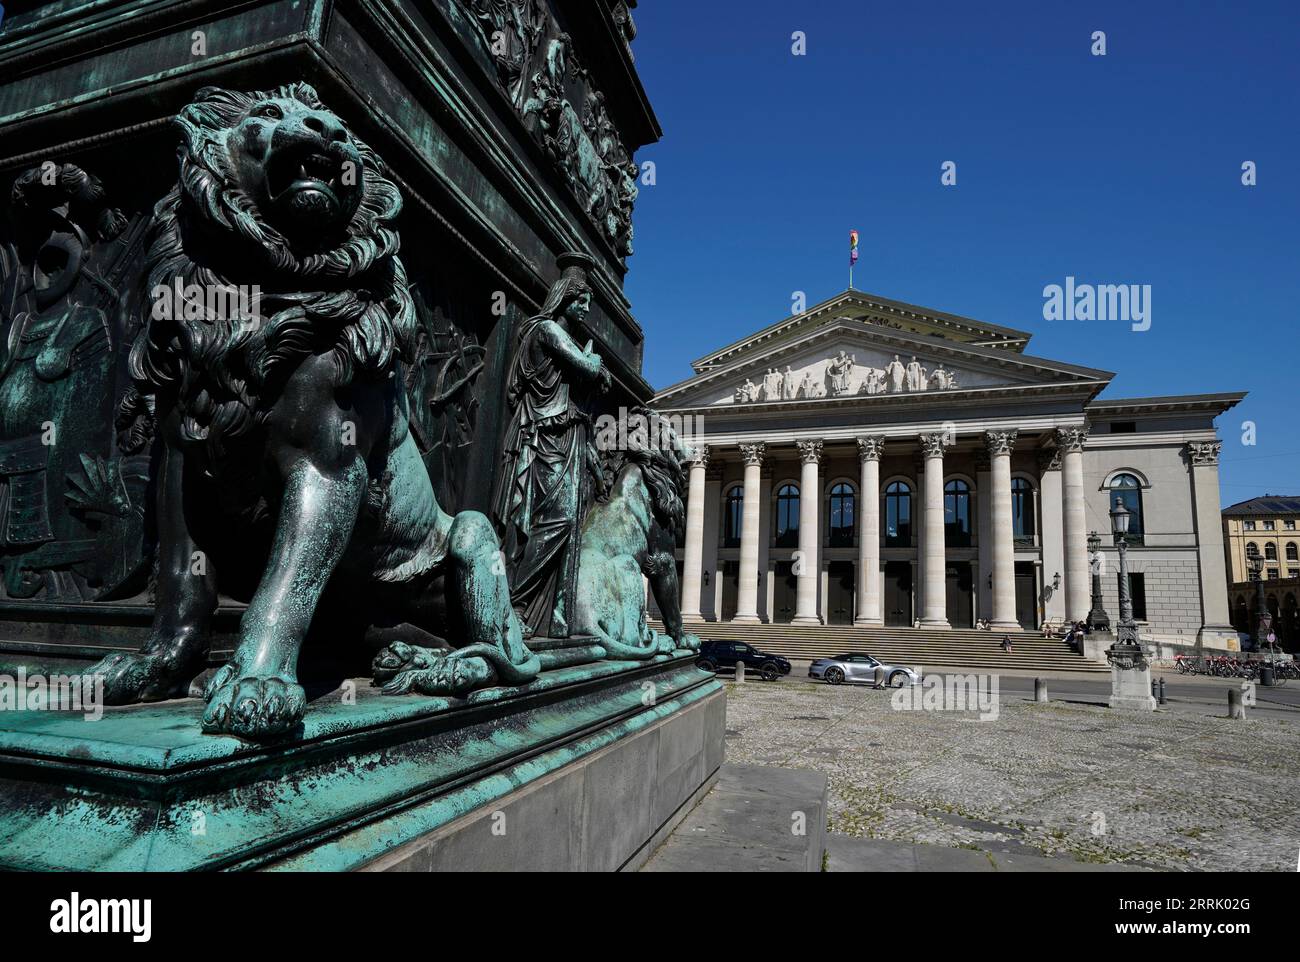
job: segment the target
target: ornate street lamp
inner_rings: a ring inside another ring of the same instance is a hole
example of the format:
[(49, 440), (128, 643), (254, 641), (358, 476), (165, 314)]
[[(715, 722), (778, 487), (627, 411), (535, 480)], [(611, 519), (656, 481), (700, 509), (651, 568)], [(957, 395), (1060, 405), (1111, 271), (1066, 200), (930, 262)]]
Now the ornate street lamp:
[(1100, 554), (1101, 538), (1094, 530), (1089, 536), (1087, 542), (1088, 549), (1093, 560), (1092, 569), (1091, 606), (1086, 622), (1090, 631), (1105, 632), (1110, 630), (1110, 622), (1103, 606), (1101, 583), (1101, 571), (1102, 563)]
[(1264, 559), (1258, 555), (1247, 558), (1247, 565), (1251, 573), (1255, 575), (1256, 589), (1256, 628), (1254, 638), (1254, 651), (1263, 651), (1272, 627), (1272, 617), (1266, 603), (1264, 591)]
[(1125, 507), (1122, 498), (1116, 498), (1114, 508), (1110, 513), (1113, 537), (1119, 553), (1120, 569), (1120, 610), (1116, 633), (1116, 641), (1107, 651), (1107, 656), (1112, 665), (1122, 670), (1136, 669), (1145, 670), (1149, 667), (1138, 639), (1137, 627), (1133, 619), (1131, 597), (1126, 555), (1127, 547), (1127, 537), (1132, 513)]

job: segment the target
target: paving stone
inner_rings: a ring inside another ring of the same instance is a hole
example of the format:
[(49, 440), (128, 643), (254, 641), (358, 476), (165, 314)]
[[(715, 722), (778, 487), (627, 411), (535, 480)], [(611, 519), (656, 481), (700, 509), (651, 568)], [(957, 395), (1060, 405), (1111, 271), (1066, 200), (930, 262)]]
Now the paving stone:
[[(727, 740), (727, 762), (823, 771), (829, 780), (828, 847), (831, 869), (842, 839), (867, 839), (928, 845), (959, 851), (969, 845), (999, 870), (1087, 869), (1107, 865), (1180, 870), (1294, 871), (1300, 824), (1300, 725), (1254, 716), (1247, 729), (1224, 718), (1176, 712), (1123, 713), (1087, 703), (1037, 704), (1015, 695), (1003, 696), (997, 720), (981, 721), (975, 712), (893, 710), (889, 692), (860, 687), (813, 685), (789, 679), (775, 685), (730, 690), (727, 726), (743, 735)], [(963, 854), (949, 857), (973, 867), (979, 863)]]

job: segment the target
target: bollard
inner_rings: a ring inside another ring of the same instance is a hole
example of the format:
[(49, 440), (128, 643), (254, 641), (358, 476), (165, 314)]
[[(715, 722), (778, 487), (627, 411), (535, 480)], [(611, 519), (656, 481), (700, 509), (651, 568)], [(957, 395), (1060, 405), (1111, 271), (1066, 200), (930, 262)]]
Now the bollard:
[(737, 660), (735, 667), (735, 683), (740, 684), (745, 682), (745, 663), (741, 660)]
[(1158, 700), (1158, 704), (1162, 705), (1166, 704), (1165, 684), (1165, 680), (1162, 676), (1159, 681)]
[(1034, 693), (1034, 699), (1036, 703), (1049, 703), (1046, 680), (1041, 678), (1035, 678)]
[(1245, 720), (1245, 708), (1243, 703), (1241, 690), (1237, 688), (1230, 688), (1228, 692), (1229, 713), (1228, 718), (1235, 719)]

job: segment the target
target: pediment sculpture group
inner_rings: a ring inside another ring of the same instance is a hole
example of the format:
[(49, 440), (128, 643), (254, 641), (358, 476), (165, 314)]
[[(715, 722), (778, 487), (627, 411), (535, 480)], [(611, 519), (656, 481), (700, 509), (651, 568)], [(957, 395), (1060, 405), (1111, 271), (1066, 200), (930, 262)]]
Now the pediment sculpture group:
[[(897, 394), (957, 389), (957, 373), (946, 369), (940, 364), (930, 371), (914, 356), (905, 364), (898, 354), (883, 368), (857, 364), (856, 356), (842, 350), (828, 359), (822, 373), (814, 374), (815, 366), (797, 374), (788, 364), (783, 372), (770, 366), (758, 383), (749, 377), (734, 393), (736, 403), (749, 403), (859, 395)], [(865, 372), (859, 380), (854, 378), (859, 371)]]

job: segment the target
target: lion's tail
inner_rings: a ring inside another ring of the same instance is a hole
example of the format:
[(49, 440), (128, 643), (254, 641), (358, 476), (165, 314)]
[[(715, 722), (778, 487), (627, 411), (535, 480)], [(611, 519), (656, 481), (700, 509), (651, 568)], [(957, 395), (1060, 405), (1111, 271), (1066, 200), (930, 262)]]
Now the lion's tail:
[(608, 619), (598, 619), (596, 627), (598, 644), (605, 649), (607, 657), (624, 660), (647, 660), (653, 658), (657, 653), (657, 645), (653, 644), (649, 647), (635, 646), (628, 645), (621, 641), (617, 640), (610, 626)]

